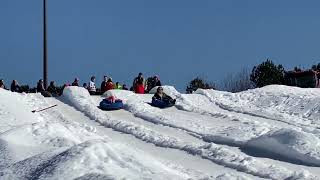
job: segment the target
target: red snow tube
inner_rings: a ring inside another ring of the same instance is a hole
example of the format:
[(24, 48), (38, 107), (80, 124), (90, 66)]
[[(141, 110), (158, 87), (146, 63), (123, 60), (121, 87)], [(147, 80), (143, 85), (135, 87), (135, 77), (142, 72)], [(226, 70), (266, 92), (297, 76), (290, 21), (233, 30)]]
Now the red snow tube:
[(144, 94), (145, 92), (144, 85), (140, 84), (142, 85), (137, 84), (139, 85), (136, 85), (135, 89), (135, 93), (140, 94)]

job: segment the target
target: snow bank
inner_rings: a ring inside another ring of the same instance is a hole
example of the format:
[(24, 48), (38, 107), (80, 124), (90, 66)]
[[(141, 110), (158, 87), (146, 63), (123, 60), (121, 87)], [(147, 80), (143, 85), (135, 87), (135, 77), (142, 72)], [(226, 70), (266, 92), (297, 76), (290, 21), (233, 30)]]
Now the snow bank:
[(223, 109), (258, 117), (265, 118), (282, 122), (301, 128), (305, 131), (313, 133), (320, 137), (320, 131), (318, 130), (320, 127), (320, 96), (319, 89), (306, 89), (277, 85), (271, 85), (264, 87), (250, 90), (238, 93), (233, 93), (211, 90), (204, 90), (200, 89), (195, 92), (196, 94), (200, 94), (205, 96), (213, 103)]
[[(170, 165), (160, 161), (153, 156), (145, 152), (129, 146), (124, 143), (118, 143), (114, 142), (107, 136), (99, 136), (83, 125), (67, 119), (57, 109), (52, 109), (38, 113), (31, 113), (31, 109), (37, 109), (41, 107), (47, 107), (46, 99), (38, 94), (18, 94), (0, 90), (0, 99), (5, 101), (0, 101), (0, 117), (3, 122), (0, 134), (0, 179), (81, 179), (96, 178), (107, 179), (146, 179), (150, 178), (157, 179), (178, 179), (207, 178), (207, 176), (199, 172), (196, 173), (191, 170), (180, 168), (170, 168)], [(82, 88), (76, 88), (70, 93), (80, 99), (77, 100), (70, 98), (71, 102), (77, 103), (84, 102), (77, 107), (85, 106), (84, 100), (90, 100), (85, 92)], [(85, 107), (93, 110), (93, 105)], [(132, 129), (134, 132), (135, 127), (127, 127)]]
[[(180, 96), (180, 93), (174, 88), (176, 87), (170, 86), (160, 86), (163, 88), (163, 92), (170, 96), (175, 97)], [(157, 91), (158, 86), (157, 86), (153, 88), (149, 91), (149, 94), (155, 94)]]
[(262, 136), (255, 139), (249, 141), (246, 146), (247, 149), (251, 149), (256, 151), (260, 153), (258, 154), (264, 153), (269, 155), (267, 156), (277, 156), (274, 159), (280, 158), (286, 161), (294, 161), (301, 164), (315, 166), (320, 166), (320, 141), (318, 138), (311, 134), (303, 132), (299, 132), (291, 129), (281, 129), (276, 131), (270, 132)]
[[(107, 177), (110, 179), (125, 179), (129, 177), (132, 179), (146, 179), (150, 177), (154, 179), (172, 179), (190, 178), (186, 175), (180, 174), (180, 172), (174, 171), (165, 171), (165, 164), (163, 164), (146, 154), (141, 156), (139, 151), (132, 151), (132, 149), (121, 144), (117, 144), (100, 140), (92, 140), (74, 146), (64, 151), (58, 151), (41, 154), (37, 156), (32, 157), (21, 162), (16, 163), (4, 171), (6, 175), (2, 178), (15, 179), (71, 179), (89, 177), (93, 175), (100, 175), (100, 177)], [(20, 168), (26, 164), (30, 164), (24, 169)]]
[(110, 90), (106, 92), (101, 96), (103, 97), (107, 97), (114, 96), (118, 98), (122, 97), (121, 98), (122, 100), (126, 100), (122, 98), (124, 97), (128, 97), (133, 95), (134, 93), (131, 91), (123, 90), (119, 90), (115, 89), (117, 90)]
[[(76, 87), (69, 87), (64, 90), (64, 99), (91, 118), (104, 125), (118, 131), (130, 134), (140, 139), (162, 147), (166, 147), (181, 150), (201, 157), (210, 160), (215, 163), (243, 172), (264, 178), (275, 179), (279, 179), (294, 178), (302, 174), (282, 167), (266, 163), (262, 163), (254, 158), (248, 156), (235, 153), (218, 145), (211, 143), (204, 143), (201, 145), (187, 143), (175, 137), (165, 135), (165, 134), (151, 130), (143, 126), (139, 126), (120, 119), (115, 119), (98, 109), (96, 104), (93, 103), (87, 91)], [(140, 116), (150, 116), (150, 120), (161, 119), (161, 117), (157, 118), (154, 118), (160, 110), (154, 108), (143, 102), (143, 97), (129, 93), (124, 97), (119, 97), (117, 93), (118, 98), (126, 100), (127, 109), (131, 111), (136, 111), (136, 115), (140, 113)], [(312, 178), (311, 174), (308, 178)], [(167, 119), (163, 120), (167, 122)]]

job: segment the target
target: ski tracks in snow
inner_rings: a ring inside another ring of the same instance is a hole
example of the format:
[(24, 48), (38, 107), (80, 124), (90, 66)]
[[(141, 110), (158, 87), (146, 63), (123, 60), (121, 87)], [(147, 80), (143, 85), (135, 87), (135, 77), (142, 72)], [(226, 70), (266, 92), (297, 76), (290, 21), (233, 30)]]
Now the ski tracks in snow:
[[(167, 147), (184, 151), (196, 155), (200, 156), (213, 162), (239, 171), (263, 178), (276, 179), (285, 179), (294, 178), (311, 179), (316, 178), (305, 171), (297, 172), (277, 165), (269, 164), (265, 162), (261, 162), (253, 157), (242, 154), (236, 153), (221, 146), (216, 144), (203, 142), (201, 145), (187, 142), (177, 137), (170, 136), (162, 132), (158, 132), (143, 126), (109, 116), (98, 108), (87, 92), (80, 89), (71, 88), (67, 88), (64, 94), (65, 100), (92, 119), (93, 119), (107, 127), (132, 135), (141, 140), (163, 147)], [(208, 134), (213, 135), (217, 134), (216, 130), (212, 131), (212, 129), (200, 125), (201, 123), (205, 123), (205, 121), (201, 121), (194, 125), (192, 121), (196, 119), (190, 119), (188, 126), (180, 126), (186, 123), (177, 121), (172, 123), (174, 116), (168, 117), (170, 113), (155, 109), (147, 104), (140, 100), (138, 96), (132, 94), (128, 94), (125, 100), (126, 108), (135, 115), (146, 120), (154, 123), (161, 124), (186, 131), (198, 134), (205, 137)], [(250, 130), (242, 129), (243, 132), (254, 130), (254, 133), (259, 135), (264, 134), (270, 130), (267, 129), (256, 127)], [(251, 134), (243, 139), (234, 142), (240, 144), (252, 138)], [(233, 134), (235, 133), (232, 129), (229, 134)], [(193, 127), (192, 131), (189, 127)]]

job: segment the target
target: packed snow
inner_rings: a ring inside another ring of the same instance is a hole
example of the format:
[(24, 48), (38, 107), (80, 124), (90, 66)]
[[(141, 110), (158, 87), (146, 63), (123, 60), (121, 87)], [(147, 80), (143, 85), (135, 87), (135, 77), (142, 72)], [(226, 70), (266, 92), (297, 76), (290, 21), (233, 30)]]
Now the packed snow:
[[(320, 106), (318, 89), (304, 89), (292, 87), (274, 85), (258, 89), (250, 90), (238, 93), (231, 93), (213, 90), (198, 90), (193, 94), (181, 94), (173, 86), (163, 86), (165, 93), (177, 99), (176, 107), (164, 109), (159, 109), (150, 105), (152, 96), (157, 87), (151, 90), (149, 94), (140, 95), (129, 91), (119, 90), (111, 90), (100, 96), (91, 96), (86, 89), (78, 87), (66, 87), (61, 98), (45, 98), (38, 94), (19, 94), (0, 89), (0, 179), (222, 179), (320, 179)], [(102, 111), (99, 107), (99, 102), (110, 94), (124, 101), (124, 109), (116, 111)], [(35, 113), (30, 111), (47, 107), (55, 104), (59, 105), (48, 110)]]

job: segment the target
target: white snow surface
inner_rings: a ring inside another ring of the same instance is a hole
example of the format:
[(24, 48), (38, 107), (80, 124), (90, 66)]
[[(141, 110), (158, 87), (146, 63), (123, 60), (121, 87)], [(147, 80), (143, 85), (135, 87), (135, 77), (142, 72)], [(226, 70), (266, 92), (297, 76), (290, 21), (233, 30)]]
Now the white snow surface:
[[(151, 90), (151, 94), (140, 95), (124, 90), (110, 90), (102, 96), (90, 96), (86, 89), (77, 87), (66, 87), (61, 98), (45, 98), (38, 94), (19, 94), (0, 89), (0, 179), (222, 179), (320, 179), (320, 125), (319, 121), (320, 107), (319, 89), (304, 89), (292, 87), (274, 85), (238, 93), (231, 93), (212, 90), (204, 90), (200, 89), (193, 94), (181, 94), (173, 86), (163, 86), (165, 93), (177, 99), (176, 106), (166, 109), (160, 109), (150, 106), (151, 98), (156, 89)], [(124, 110), (114, 111), (103, 111), (98, 108), (100, 100), (111, 94), (123, 100), (125, 106)], [(59, 106), (44, 111), (32, 113), (32, 110), (50, 106), (55, 103)]]

